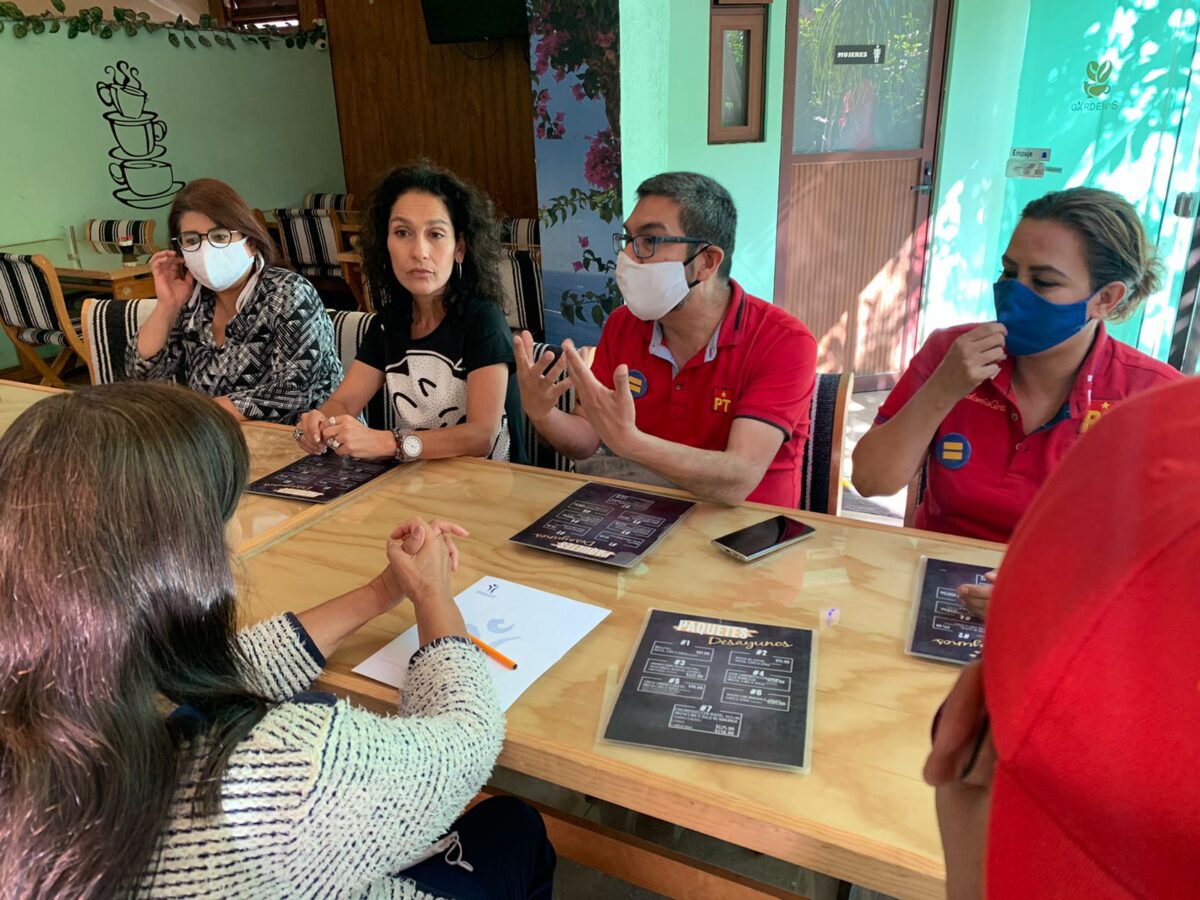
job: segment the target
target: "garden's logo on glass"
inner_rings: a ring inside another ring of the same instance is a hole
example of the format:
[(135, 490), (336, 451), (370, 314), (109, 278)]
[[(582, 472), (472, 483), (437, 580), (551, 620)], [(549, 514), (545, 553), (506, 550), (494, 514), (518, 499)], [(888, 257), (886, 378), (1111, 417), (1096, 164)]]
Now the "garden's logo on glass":
[(1111, 87), (1108, 83), (1112, 73), (1112, 64), (1109, 60), (1102, 63), (1094, 59), (1087, 64), (1087, 78), (1083, 84), (1083, 90), (1089, 98), (1097, 99), (1107, 94)]
[(1112, 87), (1113, 65), (1111, 61), (1090, 60), (1086, 67), (1086, 77), (1082, 84), (1083, 93), (1087, 99), (1077, 100), (1071, 103), (1070, 109), (1075, 112), (1111, 110), (1117, 110), (1120, 106), (1119, 100), (1113, 99), (1110, 93)]

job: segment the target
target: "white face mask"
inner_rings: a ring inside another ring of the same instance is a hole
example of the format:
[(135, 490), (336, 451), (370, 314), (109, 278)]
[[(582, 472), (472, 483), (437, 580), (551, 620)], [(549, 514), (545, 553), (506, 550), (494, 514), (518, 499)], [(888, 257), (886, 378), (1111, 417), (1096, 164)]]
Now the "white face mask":
[(660, 319), (669, 313), (682, 302), (690, 290), (683, 263), (679, 261), (652, 263), (638, 263), (623, 251), (618, 255), (616, 267), (616, 280), (626, 305), (634, 316), (644, 321), (652, 321)]
[(253, 257), (247, 254), (245, 248), (247, 239), (243, 238), (224, 247), (214, 247), (206, 241), (202, 242), (200, 247), (191, 251), (184, 251), (183, 256), (185, 265), (198, 282), (214, 292), (224, 291), (236, 283), (247, 273), (254, 261)]

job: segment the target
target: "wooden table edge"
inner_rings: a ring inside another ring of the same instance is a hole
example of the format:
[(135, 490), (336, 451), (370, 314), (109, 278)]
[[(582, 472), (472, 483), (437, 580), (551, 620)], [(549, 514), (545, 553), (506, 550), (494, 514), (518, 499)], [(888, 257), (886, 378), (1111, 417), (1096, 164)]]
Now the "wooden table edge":
[[(239, 544), (235, 552), (239, 561), (244, 564), (262, 552), (290, 537), (297, 532), (321, 521), (348, 503), (370, 495), (380, 489), (403, 472), (411, 472), (419, 468), (424, 463), (418, 462), (395, 467), (356, 489), (324, 504), (305, 504), (309, 508), (290, 517), (286, 520)], [(244, 422), (242, 427), (292, 432), (294, 427), (274, 423), (254, 422)]]
[[(497, 763), (510, 769), (657, 818), (665, 818), (664, 810), (671, 809), (668, 821), (715, 838), (899, 898), (926, 900), (945, 897), (944, 868), (939, 861), (934, 861), (810, 821), (803, 831), (725, 809), (720, 817), (713, 818), (680, 805), (678, 790), (658, 788), (657, 783), (670, 783), (661, 776), (615, 760), (606, 761), (604, 776), (552, 743), (524, 736), (520, 745), (506, 738)], [(385, 716), (396, 712), (399, 698), (398, 690), (349, 671), (326, 668), (318, 678), (317, 687), (353, 701)], [(715, 809), (717, 804), (705, 803), (704, 808)]]

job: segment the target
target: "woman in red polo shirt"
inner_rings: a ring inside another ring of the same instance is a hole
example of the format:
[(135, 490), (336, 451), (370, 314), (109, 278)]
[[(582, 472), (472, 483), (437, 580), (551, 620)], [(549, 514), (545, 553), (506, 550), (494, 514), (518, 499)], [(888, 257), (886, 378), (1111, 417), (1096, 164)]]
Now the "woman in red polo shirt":
[(1006, 542), (1034, 495), (1071, 446), (1119, 400), (1182, 376), (1179, 372), (1108, 336), (1103, 322), (1124, 320), (1157, 288), (1159, 267), (1138, 216), (1126, 200), (1105, 190), (1076, 188), (1047, 195), (1028, 204), (1003, 256), (1003, 273), (994, 287), (997, 321), (935, 330), (912, 361), (853, 453), (853, 484), (862, 496), (896, 494), (926, 465), (926, 488), (916, 513), (917, 528)]

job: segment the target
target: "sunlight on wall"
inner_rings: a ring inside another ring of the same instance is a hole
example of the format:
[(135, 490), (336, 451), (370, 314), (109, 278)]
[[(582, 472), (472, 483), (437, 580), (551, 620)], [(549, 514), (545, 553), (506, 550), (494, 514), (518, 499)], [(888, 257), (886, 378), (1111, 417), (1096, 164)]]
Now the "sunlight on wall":
[(1029, 12), (1029, 0), (1015, 0), (1001, 4), (983, 0), (960, 0), (956, 7), (951, 36), (951, 53), (947, 72), (932, 217), (933, 222), (922, 316), (922, 340), (935, 328), (993, 317), (991, 285), (995, 278), (1002, 246), (1001, 221), (1005, 188), (1004, 168), (1010, 151), (1016, 111), (1016, 85), (1020, 74)]
[[(1113, 328), (1114, 334), (1164, 359), (1174, 323), (1183, 260), (1181, 226), (1168, 207), (1176, 192), (1196, 183), (1195, 111), (1184, 129), (1184, 106), (1196, 48), (1197, 17), (1193, 0), (1029, 0), (1021, 52), (1014, 54), (1021, 18), (1011, 10), (983, 10), (978, 2), (969, 0), (960, 6), (954, 32), (924, 327), (924, 333), (946, 324), (992, 318), (990, 288), (1004, 244), (1026, 203), (1050, 191), (1084, 184), (1120, 193), (1133, 203), (1171, 272), (1163, 289), (1129, 322)], [(1008, 152), (1013, 146), (1051, 149), (1050, 165), (1062, 169), (1039, 179), (1006, 179), (1003, 171)], [(1014, 81), (1018, 84), (1010, 128), (1005, 136), (1006, 108), (963, 107), (965, 97), (999, 98), (1010, 93)], [(1017, 76), (1011, 81), (989, 63), (1006, 58), (1018, 60)], [(1108, 78), (1093, 79), (1088, 63), (1112, 63)], [(989, 66), (975, 65), (985, 57)]]

